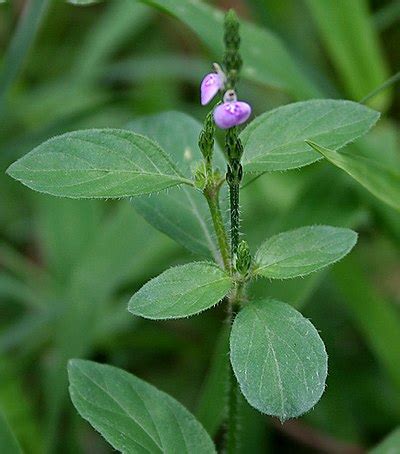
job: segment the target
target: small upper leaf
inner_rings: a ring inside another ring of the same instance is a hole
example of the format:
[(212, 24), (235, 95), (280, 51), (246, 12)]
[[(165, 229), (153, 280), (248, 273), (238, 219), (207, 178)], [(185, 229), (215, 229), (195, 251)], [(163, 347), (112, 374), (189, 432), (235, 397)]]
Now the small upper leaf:
[(130, 312), (136, 315), (152, 319), (165, 319), (185, 317), (198, 313), (215, 305), (229, 292), (232, 282), (229, 275), (212, 263), (202, 262), (197, 262), (171, 268), (148, 282), (131, 298), (128, 308)]
[(208, 434), (195, 417), (178, 402), (170, 396), (160, 391), (151, 385), (124, 371), (111, 366), (98, 364), (94, 362), (74, 359), (69, 362), (68, 370), (70, 386), (70, 395), (73, 403), (80, 415), (91, 423), (116, 450), (126, 454), (139, 453), (192, 453), (201, 454), (216, 453), (215, 448)]
[(355, 246), (357, 239), (357, 234), (350, 229), (327, 226), (309, 226), (303, 227), (276, 235), (266, 240), (259, 248), (255, 256), (256, 268), (254, 272), (265, 277), (279, 279), (283, 279), (292, 278), (309, 274), (325, 267), (339, 260), (347, 254)]
[(242, 392), (250, 404), (261, 412), (278, 417), (283, 420), (301, 415), (311, 409), (319, 400), (324, 390), (327, 373), (327, 356), (324, 345), (314, 326), (290, 305), (270, 299), (248, 303), (239, 313), (233, 323), (230, 342), (230, 354), (232, 366)]
[(395, 169), (389, 168), (378, 161), (367, 157), (343, 152), (339, 153), (320, 146), (310, 141), (306, 141), (309, 145), (323, 156), (334, 165), (342, 169), (378, 198), (394, 208), (400, 211), (400, 171)]
[(114, 129), (94, 129), (67, 133), (48, 140), (11, 165), (7, 172), (13, 177), (32, 189), (54, 195), (75, 198), (114, 198), (141, 195), (162, 190), (179, 184), (191, 182), (180, 174), (162, 149), (150, 139), (129, 131)]
[(375, 123), (379, 117), (379, 113), (355, 102), (340, 100), (328, 100), (314, 100), (286, 105), (265, 113), (258, 117), (245, 128), (241, 134), (245, 151), (243, 157), (245, 171), (259, 173), (270, 171), (291, 169), (301, 167), (313, 163), (322, 157), (310, 149), (304, 140), (314, 140), (323, 145), (336, 150), (366, 133)]

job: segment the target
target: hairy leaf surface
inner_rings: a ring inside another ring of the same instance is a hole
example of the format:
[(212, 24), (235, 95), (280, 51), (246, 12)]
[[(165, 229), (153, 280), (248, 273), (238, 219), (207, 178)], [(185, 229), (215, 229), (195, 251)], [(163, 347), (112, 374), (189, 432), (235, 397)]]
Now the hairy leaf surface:
[(57, 136), (43, 143), (9, 167), (8, 172), (11, 176), (32, 189), (52, 195), (75, 198), (116, 198), (146, 194), (184, 183), (192, 184), (180, 174), (162, 149), (150, 139), (129, 131), (114, 129), (92, 129), (72, 132)]
[(327, 356), (324, 345), (317, 331), (311, 323), (292, 307), (276, 300), (268, 299), (248, 303), (238, 314), (233, 324), (230, 342), (230, 354), (232, 366), (242, 392), (250, 404), (261, 412), (278, 417), (283, 421), (289, 418), (296, 417), (310, 410), (319, 400), (324, 390), (327, 373)]
[(337, 150), (364, 134), (375, 124), (379, 117), (379, 113), (355, 102), (339, 100), (322, 99), (296, 103), (286, 105), (267, 112), (259, 116), (244, 129), (241, 136), (245, 151), (243, 157), (245, 171), (259, 173), (270, 171), (285, 170), (302, 167), (321, 159), (320, 155), (308, 147), (304, 140), (315, 141), (324, 146)]
[(149, 384), (124, 371), (108, 365), (104, 365), (89, 361), (75, 359), (70, 361), (68, 369), (70, 386), (70, 395), (73, 403), (82, 417), (89, 421), (92, 426), (117, 450), (126, 454), (147, 452), (152, 453), (190, 453), (207, 454), (216, 452), (213, 443), (205, 430), (192, 414), (173, 398)]
[(278, 279), (283, 279), (292, 278), (309, 274), (325, 267), (339, 260), (347, 254), (355, 246), (357, 239), (357, 234), (350, 229), (327, 226), (309, 226), (278, 234), (266, 240), (259, 248), (255, 256), (256, 266), (255, 273), (269, 278)]
[(214, 264), (205, 262), (196, 262), (171, 268), (148, 282), (132, 297), (129, 303), (129, 311), (135, 315), (153, 319), (165, 319), (185, 317), (196, 314), (217, 304), (230, 290), (232, 283), (230, 276)]

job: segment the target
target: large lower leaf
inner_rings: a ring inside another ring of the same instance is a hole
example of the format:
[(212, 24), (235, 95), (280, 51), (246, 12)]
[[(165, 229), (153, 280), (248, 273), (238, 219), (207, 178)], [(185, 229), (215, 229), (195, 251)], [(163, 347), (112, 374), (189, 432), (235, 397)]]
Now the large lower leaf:
[(132, 314), (152, 319), (166, 319), (184, 317), (196, 314), (217, 304), (229, 291), (232, 285), (230, 276), (214, 264), (205, 262), (197, 262), (171, 268), (145, 284), (131, 299), (129, 303), (129, 310)]
[(67, 133), (48, 140), (11, 165), (7, 172), (13, 177), (32, 189), (54, 195), (75, 198), (116, 198), (146, 194), (184, 183), (192, 184), (178, 172), (163, 150), (148, 138), (128, 131), (115, 129), (94, 129)]
[[(206, 200), (200, 191), (195, 191), (191, 188), (184, 186), (179, 188), (173, 188), (167, 192), (131, 199), (135, 209), (150, 223), (188, 249), (204, 256), (211, 256), (218, 260), (219, 254)], [(198, 146), (198, 139), (202, 126), (198, 121), (185, 114), (177, 112), (167, 112), (156, 115), (141, 118), (130, 123), (129, 128), (138, 133), (146, 135), (161, 145), (171, 158), (185, 177), (190, 178), (194, 168), (202, 159)], [(215, 163), (223, 170), (225, 165), (221, 150), (216, 145), (215, 156)]]
[(297, 311), (285, 303), (270, 299), (250, 302), (239, 312), (233, 324), (230, 343), (231, 363), (242, 392), (250, 404), (263, 413), (279, 417), (282, 421), (292, 417), (296, 417), (310, 410), (319, 400), (324, 390), (327, 373), (327, 356), (324, 345), (314, 326)]
[(347, 254), (355, 246), (357, 239), (357, 234), (350, 229), (327, 226), (308, 226), (275, 235), (264, 242), (258, 250), (255, 256), (256, 268), (254, 272), (265, 277), (276, 279), (283, 279), (292, 278), (309, 274), (325, 267), (339, 260)]
[(306, 141), (309, 145), (336, 166), (342, 169), (378, 198), (394, 208), (400, 211), (400, 170), (393, 169), (381, 164), (380, 161), (359, 155), (354, 155), (342, 152), (338, 153), (332, 150), (319, 145), (310, 141)]
[(245, 171), (259, 173), (270, 171), (293, 169), (307, 165), (321, 159), (320, 155), (309, 148), (304, 140), (313, 140), (322, 145), (337, 150), (366, 133), (375, 123), (379, 117), (379, 113), (364, 106), (350, 101), (324, 99), (295, 103), (286, 105), (265, 113), (258, 117), (247, 126), (241, 134), (245, 151), (243, 157)]
[[(241, 26), (240, 31), (242, 40), (241, 51), (244, 63), (243, 70), (243, 77), (256, 82), (277, 87), (290, 93), (298, 99), (310, 98), (321, 96), (320, 92), (303, 72), (289, 53), (281, 40), (267, 29), (263, 29), (253, 24), (241, 20)], [(222, 57), (223, 49), (223, 29), (224, 13), (212, 7), (201, 1), (181, 0), (141, 0), (141, 2), (154, 6), (169, 13), (188, 25), (213, 52), (218, 59)]]
[(71, 398), (80, 415), (91, 423), (115, 449), (126, 454), (141, 453), (186, 453), (207, 454), (216, 452), (212, 442), (205, 430), (189, 411), (173, 398), (134, 376), (117, 368), (88, 361), (80, 360), (71, 360), (68, 368)]

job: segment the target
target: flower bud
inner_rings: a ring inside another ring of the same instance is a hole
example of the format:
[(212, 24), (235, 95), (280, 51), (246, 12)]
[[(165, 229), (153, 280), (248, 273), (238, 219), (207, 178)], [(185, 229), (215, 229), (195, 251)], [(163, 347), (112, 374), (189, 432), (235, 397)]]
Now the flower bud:
[(236, 269), (240, 274), (245, 275), (248, 271), (250, 269), (251, 263), (251, 256), (249, 247), (247, 242), (243, 240), (238, 245), (236, 261)]
[(202, 80), (200, 89), (201, 93), (201, 104), (204, 105), (208, 104), (215, 96), (218, 92), (218, 91), (223, 89), (226, 79), (224, 74), (222, 70), (218, 64), (214, 63), (215, 72), (207, 74)]

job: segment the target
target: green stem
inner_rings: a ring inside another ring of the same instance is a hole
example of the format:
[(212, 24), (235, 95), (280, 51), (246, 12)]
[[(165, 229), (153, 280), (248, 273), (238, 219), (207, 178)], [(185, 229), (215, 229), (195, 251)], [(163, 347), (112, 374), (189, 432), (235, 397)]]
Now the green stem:
[(226, 454), (235, 454), (237, 451), (239, 440), (239, 422), (238, 418), (239, 408), (239, 393), (238, 384), (232, 368), (229, 364), (230, 373), (229, 371), (229, 380), (228, 403), (227, 428), (226, 439)]
[(230, 192), (230, 205), (231, 227), (231, 256), (232, 264), (236, 254), (239, 243), (240, 231), (240, 223), (239, 200), (239, 184), (235, 183), (229, 186)]
[(206, 188), (204, 192), (209, 208), (220, 251), (222, 259), (225, 269), (229, 271), (231, 266), (230, 263), (230, 256), (229, 245), (225, 228), (220, 209), (218, 193), (219, 193), (218, 189), (212, 188)]
[[(226, 453), (229, 454), (233, 454), (237, 452), (240, 438), (239, 417), (239, 411), (240, 393), (237, 380), (234, 373), (230, 361), (228, 365), (229, 369), (228, 394), (227, 408), (226, 437), (225, 441)], [(233, 322), (243, 297), (243, 293), (245, 289), (245, 284), (241, 281), (235, 283), (235, 287), (228, 301), (228, 322), (231, 326)]]

